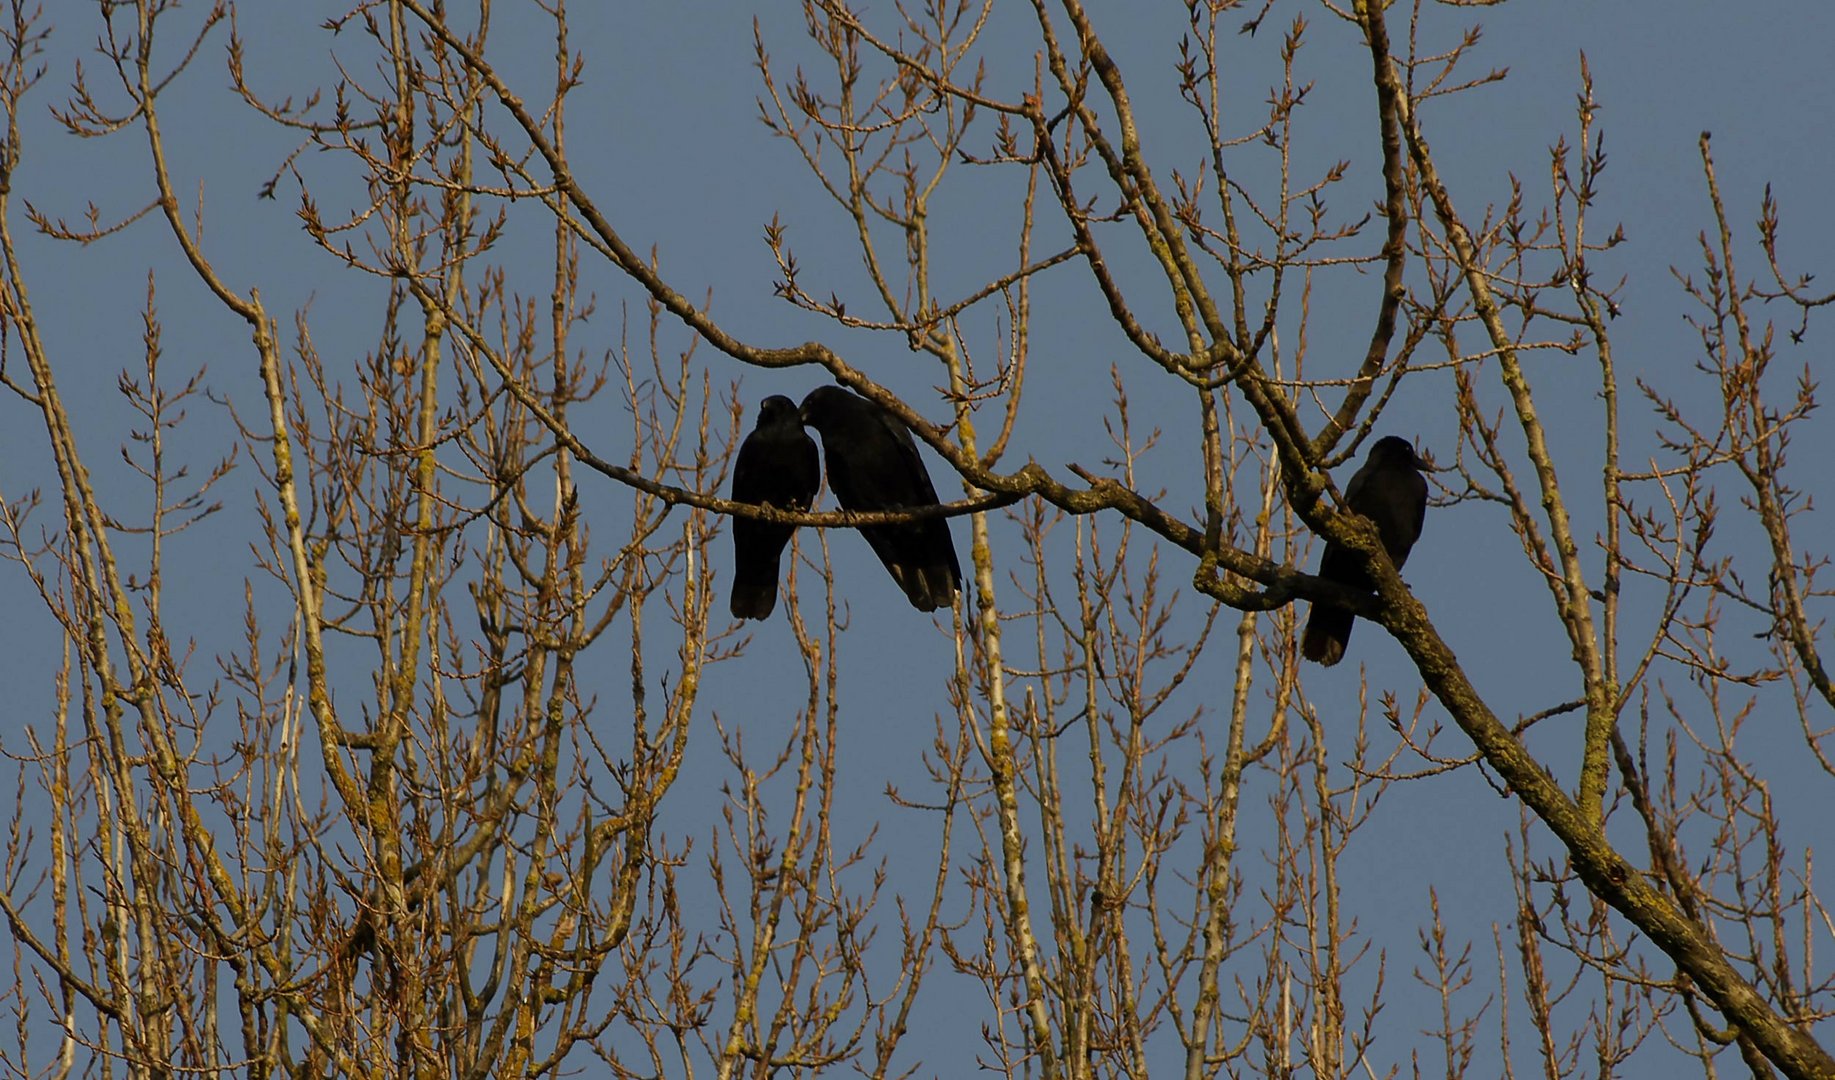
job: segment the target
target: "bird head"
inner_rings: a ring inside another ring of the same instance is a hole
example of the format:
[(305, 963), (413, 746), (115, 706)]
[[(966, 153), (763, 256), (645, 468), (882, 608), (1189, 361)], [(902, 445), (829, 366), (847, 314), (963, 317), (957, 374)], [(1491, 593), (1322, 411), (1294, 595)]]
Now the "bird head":
[(852, 392), (841, 386), (821, 386), (810, 392), (803, 400), (800, 412), (802, 422), (823, 432), (841, 416), (850, 411), (858, 411), (859, 407), (867, 403)]
[(1407, 440), (1397, 436), (1387, 436), (1374, 443), (1369, 452), (1368, 461), (1374, 464), (1393, 466), (1403, 466), (1419, 470), (1426, 470), (1426, 464)]
[(773, 426), (786, 420), (797, 420), (799, 416), (798, 407), (792, 399), (782, 395), (770, 395), (759, 403), (757, 423), (759, 427)]

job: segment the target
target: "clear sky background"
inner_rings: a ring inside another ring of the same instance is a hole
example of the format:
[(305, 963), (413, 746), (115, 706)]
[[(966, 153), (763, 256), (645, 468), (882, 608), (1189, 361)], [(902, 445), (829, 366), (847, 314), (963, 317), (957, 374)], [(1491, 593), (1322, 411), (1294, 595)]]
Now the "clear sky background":
[[(1709, 408), (1714, 384), (1693, 369), (1700, 346), (1670, 267), (1699, 274), (1698, 233), (1712, 224), (1695, 141), (1710, 130), (1722, 189), (1750, 274), (1762, 269), (1752, 231), (1767, 184), (1781, 203), (1792, 269), (1817, 273), (1834, 244), (1835, 6), (1822, 2), (1618, 4), (1552, 0), (1426, 13), (1422, 34), (1447, 46), (1473, 21), (1485, 31), (1466, 69), (1509, 68), (1506, 81), (1423, 108), (1422, 119), (1458, 206), (1474, 221), (1520, 177), (1533, 204), (1547, 202), (1548, 146), (1574, 133), (1581, 52), (1591, 65), (1610, 165), (1593, 219), (1600, 235), (1622, 221), (1629, 242), (1594, 263), (1600, 279), (1627, 278), (1612, 331), (1621, 372), (1627, 463), (1653, 450), (1654, 424), (1633, 377)], [(586, 58), (585, 85), (569, 104), (571, 160), (633, 249), (657, 247), (665, 276), (744, 340), (774, 347), (818, 337), (934, 419), (946, 418), (933, 373), (894, 336), (843, 334), (772, 297), (777, 270), (762, 235), (774, 215), (786, 226), (808, 290), (871, 311), (851, 230), (810, 179), (792, 146), (758, 123), (751, 7), (694, 3), (581, 3), (572, 11), (573, 45)], [(211, 391), (251, 415), (261, 394), (246, 331), (183, 268), (164, 226), (150, 217), (88, 248), (37, 238), (15, 206), (13, 221), (33, 298), (101, 490), (122, 496), (137, 489), (114, 449), (132, 420), (114, 389), (119, 372), (137, 370), (148, 271), (156, 276), (169, 374), (178, 379), (205, 365)], [(203, 199), (204, 244), (228, 280), (258, 287), (288, 334), (292, 312), (305, 308), (321, 353), (354, 360), (372, 348), (381, 291), (323, 256), (298, 225), (298, 186), (284, 180), (272, 201), (255, 197), (295, 145), (229, 92), (220, 31), (166, 101), (164, 121), (182, 194)], [(1489, 972), (1490, 927), (1514, 915), (1503, 843), (1518, 814), (1471, 769), (1393, 790), (1344, 872), (1371, 942), (1390, 951), (1390, 1006), (1375, 1068), (1406, 1064), (1437, 1004), (1408, 981), (1427, 886)], [(830, 537), (851, 622), (842, 640), (846, 848), (881, 823), (876, 852), (892, 862), (894, 886), (923, 892), (931, 826), (909, 826), (882, 794), (889, 784), (915, 795), (952, 658), (948, 635), (908, 608), (857, 537)], [(1494, 506), (1434, 508), (1404, 576), (1505, 720), (1580, 696), (1577, 678), (1543, 591)], [(1127, 377), (1138, 424), (1161, 423), (1169, 438), (1148, 465), (1177, 513), (1200, 499), (1189, 403), (1126, 347), (1078, 266), (1054, 270), (1035, 299), (1029, 398), (1007, 462), (1099, 465), (1111, 362)], [(1332, 197), (1340, 219), (1360, 216), (1380, 192), (1367, 57), (1349, 29), (1316, 5), (1278, 5), (1257, 39), (1226, 42), (1238, 131), (1259, 123), (1277, 73), (1270, 43), (1299, 11), (1314, 24), (1298, 67), (1316, 87), (1302, 118), (1295, 173), (1350, 158), (1353, 171)], [(126, 217), (149, 200), (144, 138), (71, 139), (52, 118), (80, 61), (96, 79), (94, 5), (52, 0), (44, 79), (22, 121), (26, 151), (12, 190), (51, 218)], [(1162, 172), (1196, 165), (1203, 138), (1174, 91), (1181, 4), (1094, 4), (1095, 22), (1129, 78), (1151, 163)], [(255, 471), (244, 465), (222, 490), (231, 505), (172, 552), (168, 599), (173, 625), (196, 629), (200, 659), (229, 648), (239, 634)], [(1015, 177), (960, 170), (933, 210), (939, 294), (956, 296), (1008, 268)], [(368, 52), (319, 28), (337, 4), (249, 4), (241, 13), (250, 83), (274, 99), (332, 85), (335, 58)], [(803, 697), (802, 668), (781, 617), (756, 627), (745, 657), (712, 671), (704, 705), (765, 747), (786, 736)], [(17, 570), (0, 568), (0, 666), (17, 710), (8, 731), (43, 718), (60, 643)], [(1596, 491), (1600, 440), (1594, 366), (1544, 355), (1534, 363), (1539, 397), (1573, 490)], [(1371, 683), (1411, 704), (1421, 683), (1396, 644), (1364, 625), (1344, 666), (1310, 675), (1309, 693), (1348, 732), (1361, 662)], [(1348, 375), (1367, 344), (1376, 279), (1348, 275), (1329, 286), (1309, 332), (1311, 372)], [(1777, 711), (1779, 753), (1762, 754), (1794, 846), (1827, 839), (1828, 779), (1802, 762), (1793, 714)], [(711, 725), (703, 723), (662, 830), (704, 846), (717, 812), (721, 762)], [(0, 395), (0, 496), (54, 487), (37, 410)], [(1412, 379), (1381, 427), (1447, 459), (1456, 441), (1450, 376)], [(492, 51), (533, 97), (552, 83), (544, 21), (500, 4)], [(997, 94), (1012, 98), (1032, 67), (1029, 8), (1002, 3), (983, 47)], [(616, 346), (624, 304), (641, 342), (642, 295), (589, 253), (585, 275), (601, 306), (575, 343), (591, 350)], [(719, 385), (739, 379), (748, 409), (769, 392), (800, 396), (826, 380), (818, 370), (752, 371), (704, 347), (699, 355)], [(495, 253), (526, 294), (546, 292), (551, 231), (533, 212)], [(199, 400), (177, 446), (202, 471), (234, 440), (225, 410)], [(937, 980), (926, 1018), (973, 1051), (985, 1004)], [(785, 70), (810, 56), (796, 12), (762, 3), (766, 46)], [(628, 701), (628, 666), (608, 648), (583, 667), (611, 724)], [(1169, 713), (1226, 708), (1230, 665), (1220, 650)], [(626, 420), (611, 397), (574, 415), (580, 436), (617, 457)], [(307, 153), (297, 164), (325, 202), (349, 182), (345, 165)], [(991, 305), (964, 320), (972, 347), (992, 358), (1007, 327)], [(1816, 326), (1777, 366), (1826, 371), (1828, 333)], [(1534, 743), (1570, 778), (1571, 725)], [(1814, 433), (1794, 448), (1799, 466), (1830, 459), (1835, 440)], [(626, 502), (606, 479), (582, 472), (585, 501)], [(1582, 539), (1599, 527), (1596, 497), (1578, 501)], [(1189, 579), (1187, 556), (1166, 552), (1168, 585)], [(1810, 514), (1798, 540), (1826, 549), (1829, 535)], [(926, 1053), (923, 1075), (952, 1073), (950, 1051)], [(1147, 296), (1147, 267), (1126, 251), (1118, 260)], [(1040, 227), (1040, 251), (1067, 241), (1061, 221)], [(1734, 551), (1756, 534), (1729, 520), (1726, 541)], [(1180, 608), (1192, 625), (1205, 608), (1194, 594)], [(959, 488), (931, 457), (945, 499)], [(1440, 749), (1467, 752), (1455, 730)], [(953, 528), (966, 563), (967, 526)]]

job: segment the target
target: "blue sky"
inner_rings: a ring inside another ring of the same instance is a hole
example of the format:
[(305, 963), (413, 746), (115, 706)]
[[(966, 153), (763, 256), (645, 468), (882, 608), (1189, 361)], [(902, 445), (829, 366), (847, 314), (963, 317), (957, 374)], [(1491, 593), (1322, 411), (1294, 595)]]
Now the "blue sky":
[[(1506, 81), (1424, 107), (1421, 117), (1455, 199), (1470, 220), (1506, 199), (1515, 174), (1534, 203), (1547, 201), (1548, 146), (1574, 135), (1580, 53), (1590, 62), (1610, 164), (1594, 232), (1622, 221), (1629, 243), (1600, 258), (1599, 276), (1628, 278), (1612, 330), (1623, 376), (1627, 458), (1652, 452), (1653, 421), (1630, 381), (1643, 377), (1686, 402), (1708, 407), (1713, 385), (1692, 369), (1699, 346), (1670, 267), (1699, 273), (1698, 232), (1712, 225), (1695, 140), (1711, 130), (1720, 183), (1749, 277), (1762, 269), (1752, 230), (1767, 185), (1783, 207), (1790, 269), (1813, 273), (1835, 240), (1827, 183), (1835, 164), (1835, 6), (1802, 0), (1752, 5), (1547, 3), (1424, 12), (1423, 37), (1447, 46), (1472, 21), (1485, 29), (1466, 69), (1508, 68)], [(787, 228), (809, 291), (871, 310), (850, 228), (814, 185), (791, 146), (758, 124), (751, 11), (690, 4), (602, 4), (572, 12), (572, 39), (588, 67), (568, 112), (572, 161), (633, 249), (657, 248), (664, 275), (744, 340), (773, 347), (819, 337), (935, 420), (946, 417), (933, 374), (896, 337), (837, 331), (773, 297), (777, 270), (762, 234), (774, 215)], [(183, 270), (170, 236), (151, 217), (85, 248), (33, 236), (16, 203), (12, 222), (30, 289), (99, 486), (134, 507), (131, 478), (113, 450), (130, 420), (113, 388), (118, 372), (136, 367), (149, 270), (156, 276), (169, 374), (207, 366), (212, 391), (250, 413), (260, 397), (246, 331)], [(293, 311), (304, 309), (321, 353), (356, 358), (371, 348), (380, 292), (322, 255), (298, 226), (298, 186), (284, 180), (273, 201), (255, 195), (294, 146), (229, 93), (220, 31), (165, 103), (165, 127), (183, 197), (203, 200), (204, 245), (228, 280), (258, 287), (289, 337)], [(1434, 1003), (1404, 990), (1428, 883), (1486, 971), (1491, 924), (1508, 922), (1513, 904), (1501, 847), (1518, 814), (1470, 769), (1395, 789), (1344, 870), (1370, 941), (1390, 951), (1392, 1005), (1378, 1066), (1406, 1063)], [(907, 607), (856, 536), (829, 538), (851, 621), (842, 641), (846, 847), (880, 824), (876, 852), (922, 881), (929, 826), (913, 827), (882, 795), (893, 783), (915, 796), (952, 657), (949, 639)], [(1578, 695), (1578, 683), (1545, 594), (1494, 507), (1436, 507), (1404, 576), (1502, 717), (1527, 714)], [(1080, 267), (1063, 266), (1043, 281), (1035, 304), (1029, 400), (1006, 463), (1099, 464), (1110, 363), (1121, 365), (1140, 425), (1163, 425), (1168, 441), (1148, 465), (1182, 513), (1200, 497), (1187, 433), (1194, 412), (1113, 329)], [(1333, 213), (1357, 218), (1378, 193), (1367, 56), (1324, 7), (1278, 7), (1255, 40), (1226, 41), (1227, 87), (1251, 127), (1276, 76), (1272, 44), (1298, 10), (1312, 23), (1298, 66), (1315, 88), (1302, 117), (1295, 172), (1352, 161)], [(93, 10), (57, 11), (14, 192), (51, 218), (124, 217), (148, 202), (144, 138), (70, 139), (50, 116), (80, 59), (95, 80)], [(1196, 165), (1203, 141), (1173, 90), (1180, 4), (1097, 9), (1094, 20), (1130, 81), (1150, 162), (1163, 173)], [(173, 624), (196, 628), (201, 664), (238, 634), (254, 472), (246, 463), (224, 488), (232, 506), (188, 536), (169, 573)], [(955, 296), (1005, 269), (1012, 238), (1013, 177), (959, 168), (932, 210), (939, 295)], [(249, 6), (241, 16), (250, 82), (271, 97), (304, 95), (336, 78), (332, 58), (368, 57), (356, 41), (316, 29), (333, 9), (304, 4)], [(780, 618), (757, 627), (745, 657), (717, 668), (705, 691), (705, 708), (766, 746), (783, 737), (802, 698), (801, 668)], [(1540, 360), (1534, 373), (1567, 480), (1590, 497), (1577, 512), (1583, 539), (1597, 529), (1598, 379), (1588, 360)], [(1411, 703), (1421, 684), (1397, 646), (1367, 624), (1353, 640), (1351, 662), (1307, 683), (1334, 734), (1347, 730), (1361, 661), (1372, 686)], [(16, 615), (0, 626), (7, 683), (42, 710), (59, 645), (16, 570), (5, 569), (0, 592)], [(1319, 303), (1343, 305), (1308, 327), (1311, 371), (1347, 375), (1367, 342), (1376, 278), (1346, 274), (1321, 286)], [(1784, 732), (1759, 755), (1797, 845), (1817, 845), (1828, 777), (1810, 769)], [(0, 396), (0, 495), (53, 486), (36, 409)], [(1382, 426), (1450, 459), (1456, 432), (1448, 377), (1411, 382)], [(722, 778), (712, 726), (704, 723), (664, 830), (704, 845), (719, 803), (697, 796)], [(600, 312), (574, 342), (591, 353), (617, 344), (624, 304), (641, 341), (642, 294), (591, 256), (585, 273)], [(996, 91), (1011, 98), (1031, 67), (1027, 9), (1001, 4), (984, 45)], [(533, 98), (550, 83), (542, 21), (499, 13), (492, 46)], [(529, 293), (547, 289), (549, 226), (528, 206), (495, 256)], [(824, 380), (816, 370), (752, 371), (704, 347), (698, 355), (718, 387), (737, 379), (748, 408), (770, 392), (800, 396)], [(177, 442), (201, 472), (234, 438), (223, 410), (198, 401)], [(346, 163), (308, 151), (297, 165), (326, 205), (350, 193)], [(1185, 710), (1215, 710), (1228, 700), (1223, 650), (1180, 697)], [(795, 13), (763, 30), (767, 49), (784, 68), (810, 59)], [(612, 712), (629, 689), (625, 663), (605, 654), (585, 673)], [(963, 320), (971, 346), (993, 357), (1006, 323), (992, 304)], [(576, 420), (590, 445), (623, 446), (613, 399)], [(973, 1042), (983, 1003), (945, 997), (928, 1007)], [(1785, 352), (1779, 370), (1826, 369), (1826, 334), (1813, 324), (1807, 344)], [(1558, 775), (1573, 775), (1572, 727), (1537, 736)], [(1835, 440), (1813, 431), (1795, 446), (1799, 468), (1835, 450)], [(584, 498), (622, 506), (624, 494), (587, 475)], [(1188, 580), (1187, 556), (1164, 551), (1167, 585)], [(1145, 259), (1116, 241), (1123, 273), (1149, 274)], [(1041, 226), (1039, 251), (1065, 243), (1061, 222)], [(933, 474), (948, 499), (959, 489), (933, 456)], [(1726, 522), (1733, 551), (1753, 535)], [(1820, 545), (1812, 513), (1798, 540)], [(1390, 13), (1398, 43), (1407, 19), (1400, 5)], [(1439, 749), (1466, 752), (1455, 730)], [(949, 1072), (942, 1051), (924, 1069)], [(967, 527), (953, 528), (966, 561)], [(1204, 610), (1188, 595), (1182, 618)]]

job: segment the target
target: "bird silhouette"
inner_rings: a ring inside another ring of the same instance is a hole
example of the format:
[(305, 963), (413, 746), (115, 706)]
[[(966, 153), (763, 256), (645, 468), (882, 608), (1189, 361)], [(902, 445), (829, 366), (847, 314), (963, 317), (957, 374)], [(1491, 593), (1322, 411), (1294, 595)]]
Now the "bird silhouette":
[[(841, 386), (818, 387), (802, 400), (801, 419), (821, 435), (829, 485), (843, 508), (852, 511), (892, 511), (940, 503), (910, 431), (901, 421), (875, 403)], [(915, 608), (929, 612), (952, 605), (960, 580), (960, 570), (948, 525), (943, 517), (931, 517), (911, 522), (860, 526), (859, 530)]]
[[(1423, 529), (1428, 486), (1421, 471), (1423, 464), (1408, 441), (1390, 435), (1377, 441), (1343, 493), (1348, 509), (1370, 520), (1376, 526), (1384, 551), (1399, 571)], [(1314, 600), (1300, 645), (1303, 656), (1324, 666), (1335, 665), (1343, 656), (1356, 618), (1350, 610), (1324, 601)], [(1361, 555), (1336, 543), (1328, 543), (1320, 562), (1319, 577), (1363, 591), (1375, 588)]]
[[(803, 428), (797, 404), (787, 397), (773, 394), (760, 403), (756, 426), (740, 446), (733, 472), (732, 500), (806, 512), (811, 506), (820, 484), (820, 465), (816, 445)], [(733, 523), (735, 571), (728, 608), (736, 619), (766, 619), (775, 606), (782, 553), (797, 526), (735, 515)]]

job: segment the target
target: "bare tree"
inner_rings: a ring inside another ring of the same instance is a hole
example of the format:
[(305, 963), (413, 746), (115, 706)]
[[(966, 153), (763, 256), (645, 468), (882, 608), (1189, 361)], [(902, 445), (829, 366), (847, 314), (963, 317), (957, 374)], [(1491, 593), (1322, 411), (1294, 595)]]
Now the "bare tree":
[[(1424, 106), (1504, 79), (1468, 69), (1478, 33), (1445, 9), (1354, 3), (1301, 15), (1191, 0), (1173, 76), (1122, 69), (1098, 13), (1073, 0), (1013, 9), (961, 0), (905, 9), (811, 0), (756, 27), (759, 118), (802, 162), (859, 248), (799, 261), (786, 225), (766, 227), (780, 301), (852, 342), (868, 332), (905, 345), (937, 391), (903, 396), (838, 344), (789, 344), (716, 317), (710, 296), (626, 239), (634, 208), (577, 172), (568, 122), (587, 67), (564, 5), (369, 0), (333, 14), (338, 83), (277, 92), (249, 74), (243, 31), (262, 11), (111, 2), (85, 15), (102, 60), (75, 67), (54, 116), (71, 135), (137, 144), (144, 209), (66, 219), (14, 197), (49, 38), (38, 11), (14, 0), (0, 63), (0, 247), (6, 388), (42, 420), (45, 485), (0, 501), (11, 588), (61, 645), (48, 716), (4, 740), (20, 779), (0, 903), (14, 947), (15, 1074), (136, 1073), (766, 1075), (983, 1069), (1020, 1076), (1616, 1074), (1647, 1062), (1835, 1076), (1813, 1029), (1835, 1006), (1812, 946), (1832, 926), (1766, 760), (1741, 733), (1782, 707), (1824, 777), (1835, 697), (1818, 649), (1821, 559), (1793, 532), (1815, 487), (1787, 457), (1816, 400), (1810, 370), (1783, 371), (1829, 301), (1790, 268), (1782, 212), (1767, 198), (1755, 238), (1735, 232), (1701, 141), (1712, 219), (1679, 292), (1703, 343), (1697, 387), (1633, 375), (1655, 424), (1627, 432), (1613, 345), (1622, 233), (1595, 220), (1606, 160), (1585, 62), (1573, 135), (1550, 151), (1547, 185), (1478, 212), (1444, 178)], [(738, 380), (800, 365), (857, 390), (902, 419), (961, 480), (947, 513), (970, 540), (962, 601), (932, 626), (951, 663), (936, 673), (922, 783), (862, 806), (840, 781), (859, 671), (826, 548), (839, 529), (908, 515), (776, 512), (720, 496), (746, 412)], [(1330, 478), (1411, 395), (1456, 417), (1457, 445), (1439, 448), (1436, 501), (1511, 532), (1548, 605), (1511, 612), (1567, 643), (1569, 699), (1524, 710), (1487, 697)], [(96, 252), (156, 226), (180, 273), (246, 333), (237, 390), (166, 359), (156, 272), (147, 276), (142, 357), (121, 379), (132, 494), (98, 488), (84, 392), (27, 298), (34, 265), (19, 225)], [(320, 352), (331, 316), (303, 308), (285, 336), (256, 276), (222, 270), (205, 205), (174, 179), (170, 98), (222, 54), (242, 117), (298, 141), (266, 189), (297, 198), (312, 266), (374, 300), (364, 356)], [(1508, 884), (1515, 911), (1473, 925), (1423, 885), (1412, 965), (1368, 928), (1352, 857), (1376, 845), (1397, 793), (1486, 782), (1519, 811), (1509, 841), (1460, 869)], [(724, 519), (739, 514), (802, 523), (781, 617), (803, 676), (776, 679), (781, 741), (707, 707), (702, 693), (757, 643), (723, 621)], [(1340, 603), (1401, 645), (1413, 672), (1395, 685), (1360, 680), (1350, 718), (1298, 658), (1296, 602)], [(166, 567), (213, 514), (247, 531), (243, 620), (175, 623)], [(1303, 152), (1317, 38), (1359, 59), (1357, 94), (1323, 106), (1366, 118), (1365, 155), (1315, 168)], [(965, 189), (1008, 208), (1007, 252), (971, 287), (938, 270), (943, 198)], [(1032, 364), (1034, 316), (1096, 295), (1126, 352), (1108, 364)], [(1107, 445), (1044, 461), (1023, 439), (1051, 385), (1107, 379), (1072, 419)], [(1603, 407), (1583, 473), (1538, 405), (1582, 373)], [(1309, 354), (1324, 298), (1362, 319), (1352, 364)], [(584, 334), (601, 276), (640, 300), (603, 352)], [(1372, 595), (1313, 577), (1319, 537), (1368, 559)], [(1224, 71), (1252, 56), (1280, 75), (1256, 113), (1226, 91)], [(1148, 143), (1146, 117), (1181, 119), (1188, 167)], [(712, 832), (673, 823), (670, 808), (719, 792)], [(1029, 52), (994, 48), (994, 23), (1025, 16)], [(196, 473), (171, 444), (202, 427), (211, 463)], [(1404, 1009), (1423, 1039), (1403, 1061), (1390, 1029)], [(1796, 317), (1785, 345), (1761, 317), (1767, 303)], [(547, 36), (537, 78), (525, 23), (539, 16)], [(616, 700), (582, 674), (618, 670)]]

